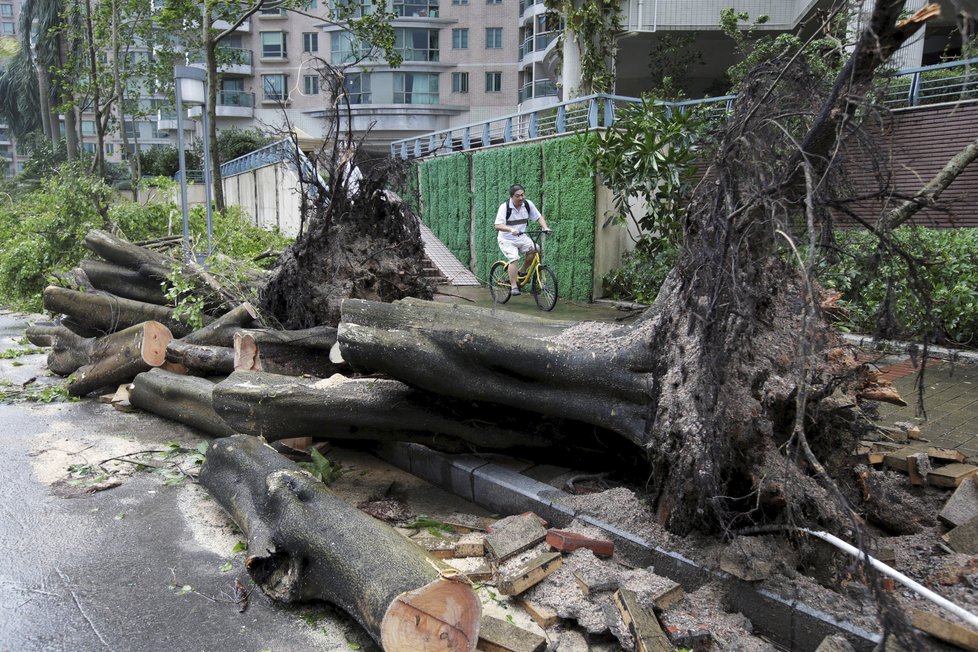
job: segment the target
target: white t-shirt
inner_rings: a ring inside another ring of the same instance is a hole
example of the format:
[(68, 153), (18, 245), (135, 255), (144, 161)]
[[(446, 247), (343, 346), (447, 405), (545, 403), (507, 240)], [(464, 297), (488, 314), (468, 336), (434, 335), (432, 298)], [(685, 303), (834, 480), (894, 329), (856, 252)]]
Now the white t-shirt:
[[(504, 231), (497, 232), (497, 239), (508, 240), (515, 240), (522, 236), (529, 221), (538, 221), (541, 215), (535, 206), (528, 200), (524, 199), (522, 206), (518, 208), (514, 207), (511, 199), (499, 206), (495, 220), (496, 225), (504, 224), (517, 229), (518, 233), (514, 234)], [(512, 207), (508, 221), (506, 217), (507, 206)]]

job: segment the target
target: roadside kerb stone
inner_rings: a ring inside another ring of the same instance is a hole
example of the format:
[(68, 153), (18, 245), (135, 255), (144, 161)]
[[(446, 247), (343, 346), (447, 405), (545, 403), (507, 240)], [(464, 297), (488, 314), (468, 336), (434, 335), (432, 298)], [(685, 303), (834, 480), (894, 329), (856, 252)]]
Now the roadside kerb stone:
[(374, 453), (383, 460), (458, 496), (476, 504), (480, 504), (473, 491), (473, 471), (490, 463), (473, 455), (462, 455), (448, 456), (419, 444), (395, 442), (383, 443)]
[(515, 514), (530, 511), (545, 519), (551, 527), (562, 527), (570, 523), (575, 514), (573, 510), (558, 503), (556, 499), (563, 495), (562, 491), (495, 464), (488, 464), (474, 470), (472, 486), (476, 504), (495, 512), (503, 514)]

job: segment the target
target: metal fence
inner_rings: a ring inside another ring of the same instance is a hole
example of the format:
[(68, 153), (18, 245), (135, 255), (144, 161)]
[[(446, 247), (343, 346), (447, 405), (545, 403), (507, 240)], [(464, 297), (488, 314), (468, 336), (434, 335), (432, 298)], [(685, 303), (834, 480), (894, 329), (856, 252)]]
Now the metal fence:
[(978, 58), (964, 60), (930, 66), (900, 70), (886, 77), (878, 86), (876, 95), (879, 101), (888, 108), (901, 108), (978, 99)]
[[(391, 144), (391, 155), (405, 160), (514, 142), (599, 128), (607, 128), (614, 124), (619, 106), (641, 102), (638, 98), (601, 94), (594, 94), (532, 111), (504, 116), (490, 120), (436, 132), (423, 136), (395, 141)], [(685, 112), (697, 108), (705, 110), (710, 117), (724, 116), (731, 109), (734, 95), (684, 102), (655, 102), (665, 110)]]
[[(296, 148), (295, 144), (289, 137), (268, 145), (245, 155), (224, 163), (220, 167), (222, 177), (227, 177), (248, 172), (255, 169), (284, 162), (295, 168), (301, 169), (304, 178), (309, 179), (317, 177), (325, 188), (326, 182), (315, 169), (312, 163), (302, 151)], [(306, 184), (310, 198), (315, 198), (318, 192), (313, 184)]]

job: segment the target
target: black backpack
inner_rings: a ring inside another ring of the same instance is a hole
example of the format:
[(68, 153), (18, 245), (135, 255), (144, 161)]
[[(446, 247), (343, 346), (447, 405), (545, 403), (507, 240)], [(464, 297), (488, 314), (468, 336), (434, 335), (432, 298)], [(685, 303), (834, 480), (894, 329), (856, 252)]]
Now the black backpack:
[[(509, 218), (511, 214), (513, 208), (510, 201), (506, 201), (506, 212), (505, 219), (507, 224), (509, 224)], [(530, 200), (526, 199), (524, 200), (528, 206), (527, 213), (529, 218), (530, 209), (536, 210), (535, 206), (534, 206)]]

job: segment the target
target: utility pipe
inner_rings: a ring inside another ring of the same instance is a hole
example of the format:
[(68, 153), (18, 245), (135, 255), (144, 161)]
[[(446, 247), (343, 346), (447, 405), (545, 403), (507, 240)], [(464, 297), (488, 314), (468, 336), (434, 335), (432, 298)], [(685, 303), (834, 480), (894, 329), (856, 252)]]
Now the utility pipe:
[(798, 528), (799, 530), (829, 543), (858, 559), (866, 561), (878, 571), (892, 578), (927, 599), (958, 616), (973, 627), (978, 629), (978, 616), (953, 603), (889, 566), (833, 535), (823, 531), (815, 531), (804, 528)]

